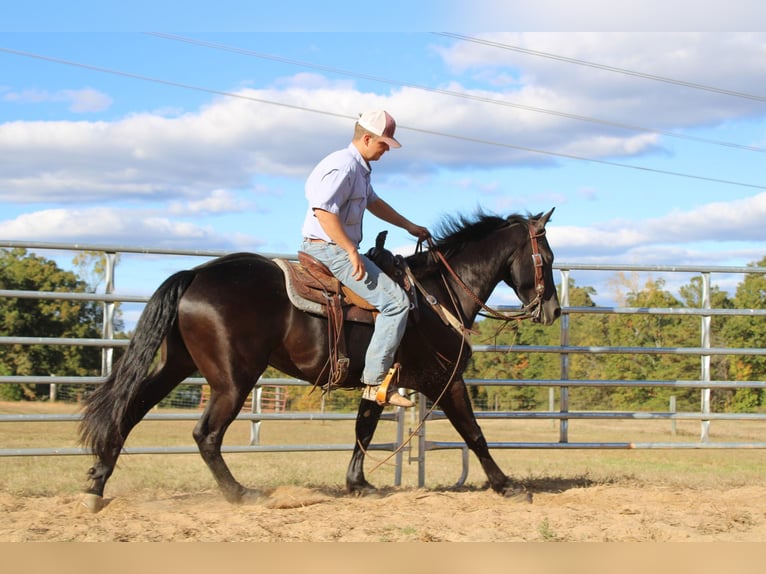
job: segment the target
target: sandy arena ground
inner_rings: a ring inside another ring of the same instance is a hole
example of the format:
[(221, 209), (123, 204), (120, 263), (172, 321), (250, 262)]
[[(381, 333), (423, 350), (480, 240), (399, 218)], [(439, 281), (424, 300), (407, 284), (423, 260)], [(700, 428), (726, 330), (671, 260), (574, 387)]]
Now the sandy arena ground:
[(311, 541), (372, 542), (397, 541), (419, 542), (434, 541), (510, 542), (515, 541), (766, 541), (766, 486), (745, 486), (722, 491), (618, 483), (607, 485), (546, 484), (531, 488), (535, 495), (532, 504), (503, 499), (491, 491), (471, 489), (461, 491), (384, 488), (376, 497), (352, 498), (339, 491), (291, 486), (276, 488), (254, 502), (234, 506), (225, 502), (217, 491), (210, 490), (192, 494), (143, 491), (130, 498), (123, 496), (113, 498), (99, 514), (92, 514), (84, 507), (82, 494), (44, 498), (22, 498), (0, 493), (0, 541), (259, 541), (268, 542)]

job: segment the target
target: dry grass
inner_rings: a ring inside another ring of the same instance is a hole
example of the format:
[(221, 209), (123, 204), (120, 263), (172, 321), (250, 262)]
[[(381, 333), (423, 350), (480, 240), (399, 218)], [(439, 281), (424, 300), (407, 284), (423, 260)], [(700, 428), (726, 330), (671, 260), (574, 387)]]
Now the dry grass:
[[(729, 488), (761, 482), (766, 461), (764, 450), (517, 450), (495, 449), (492, 454), (506, 473), (535, 490), (553, 492), (580, 485), (630, 483), (707, 488)], [(237, 478), (246, 485), (264, 487), (291, 485), (342, 489), (350, 452), (227, 454), (226, 458)], [(198, 455), (123, 455), (108, 488), (111, 495), (148, 489), (191, 493), (215, 489), (213, 478)], [(0, 457), (0, 490), (26, 496), (76, 493), (85, 486), (84, 476), (91, 459), (83, 456), (57, 457)], [(676, 436), (671, 435), (669, 421), (571, 421), (569, 441), (640, 442), (697, 441), (699, 422), (678, 422)], [(353, 421), (267, 421), (262, 424), (261, 444), (350, 444), (353, 440)], [(0, 448), (77, 447), (77, 423), (0, 423)], [(518, 441), (558, 441), (558, 425), (550, 421), (507, 421), (485, 420), (480, 423), (489, 442)], [(191, 435), (194, 422), (145, 421), (137, 426), (127, 445), (194, 445)], [(449, 488), (461, 475), (461, 454), (457, 450), (428, 452), (426, 467), (426, 488)], [(766, 436), (766, 422), (713, 422), (711, 428), (713, 441), (763, 441)], [(76, 406), (41, 403), (0, 403), (0, 413), (76, 412)], [(428, 439), (458, 441), (458, 436), (446, 420), (428, 423)], [(393, 485), (394, 469), (389, 463), (370, 473), (373, 462), (367, 461), (368, 479), (379, 486)], [(236, 422), (226, 436), (226, 445), (241, 445), (249, 443), (250, 423)], [(484, 487), (485, 475), (471, 453), (466, 489), (476, 489)], [(409, 452), (405, 452), (402, 486), (417, 487), (418, 463), (407, 463)], [(382, 421), (374, 442), (393, 442), (395, 430), (393, 423)], [(375, 451), (369, 457), (378, 460), (386, 455)], [(416, 442), (412, 442), (412, 456), (416, 456)]]

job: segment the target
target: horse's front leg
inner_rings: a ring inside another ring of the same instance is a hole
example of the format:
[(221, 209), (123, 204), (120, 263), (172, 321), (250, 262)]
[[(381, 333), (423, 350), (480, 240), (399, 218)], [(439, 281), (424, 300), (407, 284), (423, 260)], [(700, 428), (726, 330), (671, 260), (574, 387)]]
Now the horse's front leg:
[(464, 381), (460, 378), (453, 381), (450, 387), (440, 400), (439, 405), (471, 451), (476, 455), (486, 475), (493, 490), (507, 497), (519, 498), (521, 500), (531, 500), (530, 496), (522, 489), (515, 487), (510, 479), (499, 467), (490, 454), (486, 440), (474, 414)]
[(356, 420), (355, 431), (356, 440), (352, 457), (347, 470), (346, 481), (347, 492), (361, 495), (372, 493), (377, 489), (366, 480), (364, 473), (364, 465), (365, 453), (371, 442), (384, 408), (373, 401), (361, 399)]

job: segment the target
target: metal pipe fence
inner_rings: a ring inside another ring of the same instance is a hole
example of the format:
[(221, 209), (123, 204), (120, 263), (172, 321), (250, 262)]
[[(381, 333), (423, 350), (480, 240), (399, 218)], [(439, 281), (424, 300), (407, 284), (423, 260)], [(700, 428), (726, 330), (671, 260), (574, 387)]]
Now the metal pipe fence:
[[(558, 390), (559, 410), (477, 412), (477, 418), (483, 420), (549, 420), (558, 424), (558, 440), (547, 442), (491, 442), (490, 449), (693, 449), (766, 448), (766, 441), (716, 442), (710, 440), (710, 421), (765, 421), (765, 413), (715, 413), (711, 411), (710, 394), (712, 389), (735, 388), (766, 388), (766, 381), (743, 381), (711, 380), (710, 357), (726, 355), (766, 355), (766, 349), (713, 347), (710, 335), (712, 317), (766, 316), (766, 309), (720, 309), (710, 308), (711, 274), (735, 274), (766, 273), (765, 268), (749, 267), (598, 265), (558, 263), (554, 266), (561, 274), (560, 300), (562, 307), (560, 344), (547, 346), (517, 345), (473, 345), (473, 353), (554, 353), (560, 358), (560, 378), (535, 380), (469, 379), (467, 385), (530, 387), (545, 387)], [(63, 385), (100, 384), (111, 370), (113, 350), (128, 344), (126, 339), (116, 339), (113, 326), (115, 303), (145, 303), (150, 297), (118, 294), (114, 291), (115, 259), (117, 254), (178, 255), (209, 258), (225, 255), (225, 250), (152, 249), (139, 247), (0, 241), (0, 248), (20, 247), (32, 250), (87, 251), (103, 252), (107, 257), (105, 293), (70, 293), (0, 290), (0, 297), (97, 301), (104, 305), (103, 338), (78, 339), (74, 338), (10, 336), (0, 338), (0, 345), (70, 345), (100, 347), (102, 351), (102, 376), (81, 377), (63, 376), (0, 376), (0, 385), (17, 383)], [(702, 279), (701, 308), (588, 307), (577, 307), (569, 305), (569, 279), (571, 271), (677, 273), (698, 274)], [(571, 316), (593, 314), (606, 314), (695, 316), (700, 318), (700, 345), (696, 347), (575, 346), (570, 344)], [(570, 357), (577, 354), (600, 355), (616, 354), (700, 356), (700, 377), (696, 380), (586, 380), (570, 378)], [(700, 389), (700, 412), (577, 412), (570, 409), (570, 388), (627, 386), (687, 388)], [(584, 420), (639, 420), (696, 421), (700, 422), (700, 440), (691, 442), (573, 442), (569, 440), (569, 422)], [(260, 386), (272, 384), (309, 385), (305, 381), (263, 378), (255, 385), (252, 412), (242, 412), (237, 419), (251, 422), (251, 444), (225, 447), (224, 452), (352, 451), (354, 444), (336, 445), (309, 444), (297, 445), (260, 445), (258, 439), (261, 423), (265, 421), (292, 420), (346, 420), (356, 418), (353, 413), (261, 413), (257, 393)], [(418, 484), (424, 486), (427, 451), (453, 449), (462, 450), (463, 469), (458, 484), (464, 481), (468, 472), (469, 456), (464, 442), (427, 440), (428, 421), (442, 420), (445, 414), (435, 409), (416, 433), (417, 453), (409, 459), (418, 463)], [(395, 483), (400, 484), (403, 459), (401, 445), (404, 440), (404, 415), (398, 408), (394, 413), (384, 413), (383, 420), (393, 420), (397, 426), (395, 442), (371, 444), (371, 450), (397, 451)], [(51, 447), (35, 449), (0, 449), (0, 456), (84, 455), (85, 449)], [(0, 416), (0, 423), (78, 421), (79, 415), (46, 415), (16, 414)], [(126, 448), (124, 452), (138, 454), (198, 452), (196, 446)], [(165, 413), (151, 412), (145, 420), (196, 420), (200, 413)], [(418, 402), (419, 418), (427, 416), (427, 401), (420, 395)], [(293, 258), (294, 254), (263, 253), (268, 257)], [(203, 379), (189, 379), (184, 384), (203, 385)], [(499, 309), (509, 312), (517, 307), (506, 306)]]

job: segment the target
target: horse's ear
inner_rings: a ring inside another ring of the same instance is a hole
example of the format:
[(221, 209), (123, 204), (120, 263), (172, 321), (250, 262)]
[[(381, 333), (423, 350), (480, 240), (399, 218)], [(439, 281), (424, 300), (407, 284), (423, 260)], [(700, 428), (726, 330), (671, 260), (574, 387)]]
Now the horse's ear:
[(538, 219), (535, 225), (538, 230), (542, 231), (552, 215), (555, 209), (555, 207)]

